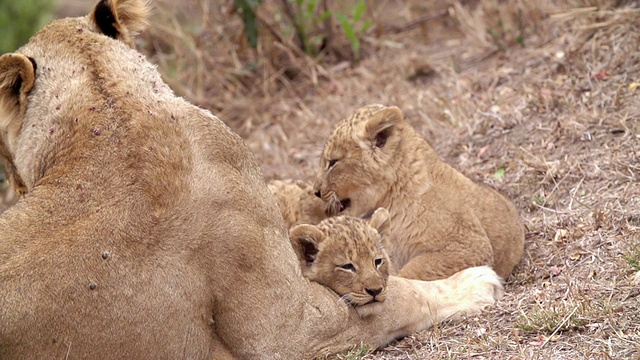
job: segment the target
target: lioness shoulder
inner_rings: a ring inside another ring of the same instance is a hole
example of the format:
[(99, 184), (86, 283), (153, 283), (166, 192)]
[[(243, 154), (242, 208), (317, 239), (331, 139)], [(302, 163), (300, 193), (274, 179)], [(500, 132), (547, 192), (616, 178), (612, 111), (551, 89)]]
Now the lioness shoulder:
[(475, 183), (442, 161), (425, 139), (407, 122), (399, 108), (379, 105), (370, 105), (359, 109), (337, 124), (325, 145), (320, 162), (321, 170), (314, 189), (328, 204), (326, 209), (331, 213), (361, 216), (379, 207), (387, 208), (390, 213), (390, 233), (384, 244), (393, 263), (398, 267), (400, 276), (425, 280), (444, 278), (462, 269), (474, 266), (491, 265), (501, 277), (508, 277), (522, 256), (524, 245), (524, 229), (514, 205), (502, 195), (489, 187)]

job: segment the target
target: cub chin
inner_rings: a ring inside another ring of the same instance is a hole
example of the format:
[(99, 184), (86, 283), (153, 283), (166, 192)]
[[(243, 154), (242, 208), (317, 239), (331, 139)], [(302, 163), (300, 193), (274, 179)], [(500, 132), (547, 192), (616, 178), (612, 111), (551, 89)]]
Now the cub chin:
[(290, 230), (289, 237), (301, 265), (303, 275), (310, 280), (328, 287), (341, 296), (341, 300), (354, 307), (361, 317), (377, 314), (381, 311), (381, 303), (385, 301), (387, 294), (387, 282), (392, 266), (382, 244), (382, 237), (388, 229), (388, 210), (380, 208), (368, 220), (347, 216), (338, 216), (326, 219), (316, 225), (305, 224), (296, 226)]
[(319, 175), (314, 188), (315, 194), (327, 202), (327, 213), (357, 216), (362, 216), (380, 207), (388, 208), (390, 231), (383, 244), (401, 277), (425, 280), (445, 278), (460, 270), (474, 266), (489, 265), (503, 278), (508, 277), (522, 257), (524, 246), (524, 229), (514, 205), (499, 193), (489, 187), (475, 183), (442, 161), (425, 139), (406, 121), (400, 109), (394, 106), (370, 105), (358, 110), (338, 124), (326, 142), (321, 158)]

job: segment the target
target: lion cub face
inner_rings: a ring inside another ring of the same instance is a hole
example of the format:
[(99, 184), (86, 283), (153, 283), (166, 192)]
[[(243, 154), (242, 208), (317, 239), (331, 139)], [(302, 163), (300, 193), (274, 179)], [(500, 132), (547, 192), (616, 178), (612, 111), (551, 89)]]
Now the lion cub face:
[(303, 274), (310, 280), (321, 284), (330, 288), (340, 295), (342, 300), (355, 307), (361, 316), (366, 316), (377, 312), (377, 306), (386, 300), (386, 286), (390, 268), (389, 259), (382, 245), (382, 234), (386, 232), (389, 214), (385, 208), (379, 208), (369, 220), (346, 216), (341, 216), (325, 219), (317, 225), (298, 225), (290, 230), (290, 240), (301, 264)]
[(399, 156), (399, 146), (402, 129), (405, 123), (402, 112), (396, 107), (387, 107), (380, 105), (370, 105), (359, 109), (336, 126), (325, 145), (320, 162), (321, 170), (314, 187), (315, 194), (328, 203), (327, 213), (331, 215), (341, 213), (357, 216), (361, 216), (375, 209), (396, 179), (395, 165)]

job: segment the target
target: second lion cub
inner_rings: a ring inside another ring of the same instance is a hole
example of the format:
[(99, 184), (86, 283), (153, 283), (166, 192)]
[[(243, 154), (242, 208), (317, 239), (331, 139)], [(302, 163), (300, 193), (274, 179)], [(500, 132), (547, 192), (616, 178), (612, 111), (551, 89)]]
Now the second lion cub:
[(394, 106), (370, 105), (359, 109), (336, 126), (326, 143), (321, 158), (321, 170), (314, 189), (317, 196), (328, 202), (327, 207), (329, 213), (346, 214), (361, 217), (382, 206), (390, 212), (389, 236), (384, 239), (384, 246), (401, 277), (426, 280), (445, 278), (460, 270), (474, 266), (489, 265), (503, 278), (508, 277), (522, 256), (524, 247), (524, 230), (514, 205), (493, 189), (475, 183), (442, 161), (428, 143), (405, 119), (400, 109)]

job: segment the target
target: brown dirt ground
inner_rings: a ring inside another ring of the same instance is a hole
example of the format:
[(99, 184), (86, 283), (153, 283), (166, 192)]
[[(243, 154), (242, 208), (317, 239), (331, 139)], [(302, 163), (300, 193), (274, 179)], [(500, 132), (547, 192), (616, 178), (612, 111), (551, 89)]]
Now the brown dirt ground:
[[(340, 58), (348, 49), (338, 39), (335, 52), (315, 60), (301, 55), (284, 32), (273, 1), (267, 0), (261, 12), (263, 37), (257, 50), (249, 49), (242, 35), (242, 26), (228, 2), (196, 0), (174, 2), (167, 0), (157, 3), (152, 28), (143, 35), (139, 45), (160, 67), (166, 80), (179, 93), (216, 114), (243, 137), (264, 170), (265, 178), (313, 178), (324, 140), (335, 123), (362, 104), (379, 103), (398, 105), (444, 159), (469, 177), (504, 192), (516, 203), (527, 227), (525, 259), (506, 282), (506, 296), (481, 315), (418, 333), (379, 351), (358, 355), (356, 350), (340, 359), (640, 359), (640, 263), (640, 122), (640, 9), (637, 1), (578, 0), (568, 1), (475, 0), (466, 2), (406, 0), (369, 1), (367, 14), (375, 25), (364, 34), (362, 59), (357, 65)], [(265, 24), (279, 35), (270, 37)]]

